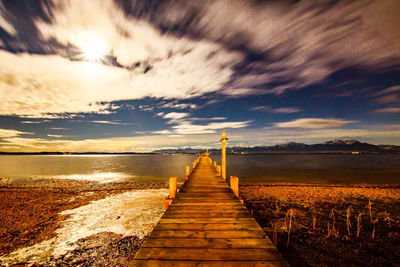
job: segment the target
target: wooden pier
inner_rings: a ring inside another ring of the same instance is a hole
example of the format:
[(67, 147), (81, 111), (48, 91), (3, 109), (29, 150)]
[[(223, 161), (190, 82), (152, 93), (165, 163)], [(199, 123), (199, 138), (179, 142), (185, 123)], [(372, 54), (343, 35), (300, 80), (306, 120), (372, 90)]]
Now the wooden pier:
[(134, 261), (132, 262), (133, 266), (289, 266), (245, 207), (233, 192), (217, 170), (222, 166), (216, 166), (206, 154), (196, 160), (192, 171), (161, 219), (151, 234), (137, 253)]

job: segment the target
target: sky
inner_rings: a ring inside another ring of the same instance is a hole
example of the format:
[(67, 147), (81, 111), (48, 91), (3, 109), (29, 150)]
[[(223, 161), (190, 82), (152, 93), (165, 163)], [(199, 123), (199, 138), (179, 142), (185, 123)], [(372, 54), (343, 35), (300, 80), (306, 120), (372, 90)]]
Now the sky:
[(202, 148), (218, 147), (221, 131), (226, 131), (230, 146), (272, 145), (289, 142), (317, 143), (335, 139), (352, 139), (377, 144), (400, 144), (400, 15), (400, 1), (396, 0), (306, 0), (244, 0), (154, 1), (50, 0), (0, 1), (0, 151), (13, 152), (63, 151), (80, 152), (147, 152), (163, 148), (191, 147)]

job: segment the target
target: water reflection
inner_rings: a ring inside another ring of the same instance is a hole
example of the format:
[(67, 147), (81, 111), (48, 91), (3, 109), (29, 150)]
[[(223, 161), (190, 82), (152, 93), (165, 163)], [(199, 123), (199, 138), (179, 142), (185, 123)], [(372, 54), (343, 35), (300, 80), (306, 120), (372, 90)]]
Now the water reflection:
[[(362, 154), (364, 155), (332, 154), (270, 154), (268, 155), (227, 155), (227, 176), (232, 175), (239, 176), (242, 182), (289, 182), (312, 183), (385, 183), (396, 184), (400, 183), (400, 155)], [(178, 176), (180, 183), (185, 173), (185, 166), (191, 164), (197, 155), (67, 155), (52, 155), (16, 156), (0, 156), (0, 178), (10, 178), (15, 179), (28, 178), (61, 178), (107, 182), (125, 179), (139, 183), (146, 182), (165, 182), (168, 176)], [(210, 155), (215, 160), (220, 161), (220, 155)]]

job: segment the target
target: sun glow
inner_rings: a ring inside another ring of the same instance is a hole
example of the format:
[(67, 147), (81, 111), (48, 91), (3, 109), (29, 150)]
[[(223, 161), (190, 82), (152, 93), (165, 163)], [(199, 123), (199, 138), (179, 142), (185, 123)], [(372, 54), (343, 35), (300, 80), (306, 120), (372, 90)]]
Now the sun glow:
[(107, 45), (104, 39), (100, 37), (93, 34), (86, 34), (81, 43), (80, 48), (82, 52), (83, 57), (87, 60), (92, 61), (97, 61), (101, 59), (107, 53), (108, 49)]

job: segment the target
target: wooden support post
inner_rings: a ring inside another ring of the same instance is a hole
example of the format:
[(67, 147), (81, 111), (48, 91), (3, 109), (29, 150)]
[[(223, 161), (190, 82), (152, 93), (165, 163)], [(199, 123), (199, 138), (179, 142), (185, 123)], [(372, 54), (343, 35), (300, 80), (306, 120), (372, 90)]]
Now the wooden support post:
[(222, 145), (221, 154), (221, 175), (226, 181), (226, 147), (228, 138), (226, 136), (226, 132), (222, 132), (222, 136), (221, 141)]
[(234, 176), (231, 176), (230, 179), (230, 187), (234, 194), (239, 198), (239, 178)]
[(172, 202), (172, 200), (176, 197), (177, 187), (177, 177), (175, 176), (169, 178), (169, 195), (165, 200), (165, 208), (167, 209)]
[(215, 160), (213, 163), (214, 168), (216, 169), (217, 167), (217, 162)]
[(221, 176), (221, 166), (219, 165), (217, 165), (217, 168), (218, 176)]
[(190, 165), (186, 165), (186, 176), (189, 176), (190, 174)]
[(190, 165), (186, 165), (186, 170), (184, 178), (185, 182), (187, 180), (190, 174)]
[(174, 177), (170, 177), (169, 180), (169, 198), (175, 198), (177, 190), (177, 178), (175, 175)]
[(193, 164), (193, 170), (196, 166), (196, 161), (194, 161)]

